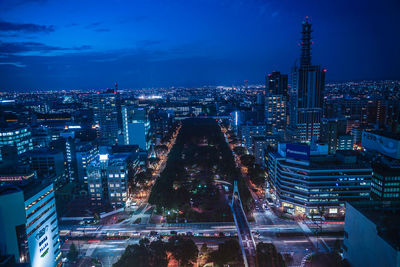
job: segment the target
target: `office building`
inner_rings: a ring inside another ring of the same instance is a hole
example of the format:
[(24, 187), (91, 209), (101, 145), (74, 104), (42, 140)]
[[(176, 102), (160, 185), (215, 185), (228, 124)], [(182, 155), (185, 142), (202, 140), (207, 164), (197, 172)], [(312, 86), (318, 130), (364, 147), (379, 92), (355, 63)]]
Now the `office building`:
[(31, 267), (54, 266), (61, 266), (61, 246), (60, 242), (54, 191), (52, 183), (43, 184), (38, 182), (22, 188), (15, 186), (0, 186), (0, 237), (0, 246), (5, 249), (4, 254), (13, 255), (17, 263), (28, 263)]
[(81, 184), (87, 184), (87, 171), (86, 169), (89, 164), (98, 157), (99, 153), (97, 146), (96, 146), (89, 142), (80, 142), (76, 144), (75, 143), (76, 165), (76, 171), (77, 181)]
[(268, 134), (284, 134), (287, 124), (287, 100), (286, 96), (280, 95), (268, 95), (264, 98), (266, 99), (265, 104), (265, 118), (267, 126), (267, 130)]
[(100, 154), (98, 159), (94, 160), (87, 166), (87, 171), (89, 195), (93, 205), (101, 206), (102, 205), (110, 205), (114, 208), (123, 207), (127, 199), (128, 193), (128, 170), (134, 170), (138, 165), (138, 154), (132, 153), (116, 153), (112, 154)]
[(0, 149), (2, 153), (0, 153), (0, 162), (2, 159), (2, 154), (7, 152), (6, 150), (10, 151), (12, 148), (19, 155), (33, 149), (32, 139), (31, 135), (31, 131), (29, 127), (20, 125), (11, 125), (0, 128)]
[(353, 148), (354, 142), (354, 138), (350, 135), (341, 135), (337, 137), (337, 150), (352, 150)]
[(371, 198), (375, 200), (389, 201), (392, 200), (400, 200), (400, 161), (384, 158), (380, 158), (382, 159), (374, 161), (372, 165), (373, 171), (373, 175), (371, 183)]
[(281, 74), (280, 72), (275, 71), (271, 73), (273, 74), (268, 74), (266, 78), (265, 110), (265, 121), (267, 125), (267, 130), (268, 134), (283, 134), (286, 129), (288, 117), (287, 115), (288, 87), (288, 75)]
[(322, 69), (320, 65), (311, 65), (311, 38), (312, 28), (307, 18), (305, 22), (303, 22), (302, 27), (300, 66), (293, 69), (292, 79), (291, 86), (292, 84), (290, 99), (290, 120), (289, 124), (290, 128), (289, 134), (291, 139), (297, 142), (306, 143), (311, 142), (311, 139), (318, 140), (320, 135), (320, 125), (322, 116), (324, 99), (325, 75), (326, 70)]
[(174, 117), (172, 112), (170, 112), (162, 110), (152, 110), (149, 115), (149, 119), (151, 127), (151, 133), (161, 137), (161, 138), (166, 134), (168, 133), (172, 126), (174, 121)]
[(363, 131), (362, 136), (361, 144), (363, 148), (367, 151), (372, 151), (376, 152), (393, 159), (400, 160), (400, 135), (394, 133), (381, 131), (377, 131), (369, 132)]
[(123, 106), (122, 109), (123, 131), (124, 137), (124, 145), (138, 145), (140, 149), (145, 150), (149, 150), (150, 146), (150, 123), (148, 117), (147, 110), (143, 108), (134, 107), (130, 106)]
[(267, 131), (266, 130), (266, 125), (264, 124), (249, 124), (251, 123), (244, 125), (240, 126), (241, 138), (242, 142), (247, 149), (252, 153), (253, 149), (253, 142), (252, 144), (253, 137), (260, 136), (266, 136)]
[(323, 118), (321, 121), (320, 141), (328, 145), (328, 150), (329, 154), (335, 154), (338, 149), (338, 145), (339, 145), (338, 141), (338, 137), (346, 134), (346, 120), (343, 118)]
[(278, 71), (273, 71), (272, 73), (267, 75), (266, 78), (266, 95), (280, 95), (287, 96), (288, 94), (288, 75), (282, 74)]
[(117, 142), (118, 130), (118, 120), (117, 97), (117, 93), (114, 89), (109, 89), (104, 92), (98, 92), (92, 95), (92, 103), (95, 123), (99, 125), (102, 141), (104, 144), (111, 145), (115, 144)]
[(252, 141), (253, 147), (252, 149), (256, 164), (263, 166), (264, 161), (264, 157), (265, 151), (268, 145), (267, 141), (266, 136), (254, 136)]
[(31, 169), (37, 172), (38, 177), (46, 178), (50, 178), (54, 183), (56, 189), (68, 182), (67, 176), (66, 165), (63, 153), (61, 151), (48, 149), (37, 149), (30, 152), (26, 154), (30, 165)]
[(346, 203), (346, 210), (344, 231), (343, 252), (344, 258), (353, 266), (373, 267), (380, 266), (400, 266), (400, 202), (378, 201), (365, 201), (363, 202), (352, 202)]
[(367, 165), (359, 161), (354, 151), (337, 151), (335, 155), (328, 155), (328, 146), (312, 146), (296, 144), (278, 144), (278, 152), (269, 152), (267, 158), (267, 171), (269, 179), (268, 183), (270, 186), (267, 191), (274, 199), (277, 205), (290, 212), (310, 214), (320, 212), (321, 208), (324, 214), (331, 216), (339, 216), (343, 215), (345, 209), (344, 204), (346, 201), (369, 200), (372, 173), (372, 169)]

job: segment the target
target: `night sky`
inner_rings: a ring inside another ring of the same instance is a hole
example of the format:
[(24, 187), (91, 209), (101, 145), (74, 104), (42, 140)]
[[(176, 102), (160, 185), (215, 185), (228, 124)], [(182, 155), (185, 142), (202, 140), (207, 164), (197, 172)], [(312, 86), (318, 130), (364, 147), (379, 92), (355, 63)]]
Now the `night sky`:
[(327, 68), (327, 81), (339, 81), (369, 79), (400, 79), (400, 0), (371, 1), (367, 0), (308, 1), (226, 0), (148, 0), (144, 1), (44, 0), (0, 0), (0, 90), (73, 89), (94, 89), (112, 87), (116, 80), (121, 88), (220, 85), (243, 84), (243, 80), (249, 80), (250, 84), (263, 83), (265, 74), (276, 69), (287, 74), (300, 54), (299, 40), (302, 20), (309, 15), (314, 29), (313, 62)]

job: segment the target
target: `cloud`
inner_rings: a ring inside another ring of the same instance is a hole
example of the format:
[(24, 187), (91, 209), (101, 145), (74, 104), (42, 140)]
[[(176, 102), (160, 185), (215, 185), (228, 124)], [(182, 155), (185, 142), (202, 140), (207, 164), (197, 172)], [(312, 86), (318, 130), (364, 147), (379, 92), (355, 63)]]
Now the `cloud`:
[(141, 41), (137, 41), (137, 43), (138, 47), (143, 48), (145, 48), (156, 45), (163, 43), (159, 40), (139, 40)]
[(84, 27), (87, 29), (92, 29), (96, 28), (102, 24), (102, 22), (95, 22), (90, 24), (89, 24), (86, 26)]
[(65, 27), (74, 27), (80, 25), (76, 23), (68, 23), (70, 24), (66, 24)]
[(95, 29), (96, 32), (108, 32), (111, 30), (106, 28), (101, 28), (99, 29)]
[(8, 10), (19, 7), (20, 6), (31, 4), (37, 4), (41, 5), (46, 3), (49, 1), (47, 0), (3, 0), (1, 1), (0, 2), (0, 9), (7, 10)]
[(10, 65), (20, 68), (24, 68), (28, 65), (26, 65), (20, 62), (0, 62), (0, 65)]
[(66, 50), (75, 51), (86, 50), (91, 49), (91, 46), (85, 45), (77, 47), (69, 48), (47, 45), (42, 43), (34, 42), (1, 42), (0, 40), (0, 53), (7, 54), (17, 54), (29, 52), (35, 52), (46, 53), (56, 51), (68, 51)]
[(54, 26), (52, 25), (43, 25), (28, 23), (17, 23), (2, 21), (0, 21), (0, 32), (18, 32), (35, 33), (42, 32), (46, 33), (53, 32), (54, 30)]
[(278, 13), (280, 12), (276, 11), (272, 13), (271, 16), (273, 18), (274, 18), (280, 14)]

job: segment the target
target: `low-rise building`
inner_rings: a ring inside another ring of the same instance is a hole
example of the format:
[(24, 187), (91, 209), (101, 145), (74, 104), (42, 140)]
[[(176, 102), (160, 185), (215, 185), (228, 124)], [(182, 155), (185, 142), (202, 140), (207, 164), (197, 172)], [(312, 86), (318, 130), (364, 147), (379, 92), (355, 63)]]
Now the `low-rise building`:
[(400, 202), (376, 201), (365, 201), (363, 202), (356, 202), (346, 203), (346, 213), (345, 218), (343, 250), (345, 259), (353, 266), (373, 267), (380, 266), (400, 266)]
[(297, 144), (278, 144), (278, 152), (272, 152), (268, 153), (267, 160), (268, 186), (267, 191), (275, 201), (277, 205), (288, 211), (293, 212), (309, 214), (322, 213), (332, 216), (344, 214), (346, 201), (364, 200), (369, 199), (372, 173), (372, 168), (358, 160), (353, 151), (339, 151), (334, 155), (328, 155), (328, 151), (327, 147), (310, 149), (310, 146)]
[(371, 185), (371, 197), (375, 200), (400, 200), (400, 162), (383, 158), (381, 160), (373, 164), (373, 175)]
[(100, 154), (98, 159), (94, 160), (88, 165), (87, 170), (88, 184), (89, 194), (92, 204), (97, 206), (106, 205), (110, 205), (114, 208), (121, 207), (125, 205), (128, 195), (128, 172), (136, 167), (139, 163), (138, 158), (138, 154), (128, 153), (116, 153), (112, 154)]

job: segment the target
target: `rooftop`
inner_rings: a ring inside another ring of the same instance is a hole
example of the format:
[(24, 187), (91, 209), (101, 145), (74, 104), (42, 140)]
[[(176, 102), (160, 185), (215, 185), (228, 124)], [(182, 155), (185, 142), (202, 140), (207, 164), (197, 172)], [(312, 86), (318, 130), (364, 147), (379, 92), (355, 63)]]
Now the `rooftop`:
[(0, 194), (7, 194), (16, 192), (21, 191), (23, 191), (25, 201), (26, 200), (27, 200), (48, 186), (52, 183), (50, 180), (30, 179), (30, 181), (28, 182), (23, 182), (12, 184), (1, 185), (0, 188)]
[[(296, 160), (290, 160), (290, 158), (284, 163), (287, 165), (304, 169), (315, 170), (322, 170), (353, 169), (372, 169), (368, 164), (358, 161), (349, 163), (340, 157), (332, 155), (319, 155), (317, 156), (311, 156), (309, 161), (309, 165), (304, 165), (306, 164), (299, 162), (297, 165)], [(283, 157), (277, 152), (270, 153), (276, 158), (286, 159)], [(347, 156), (349, 155), (344, 155)]]
[(4, 125), (6, 124), (4, 124), (0, 125), (0, 132), (5, 132), (18, 130), (23, 129), (25, 129), (29, 126), (25, 126), (21, 124), (15, 123), (11, 124)]
[(375, 224), (377, 228), (378, 235), (388, 242), (392, 247), (398, 251), (400, 250), (400, 201), (364, 201), (360, 202), (347, 203), (352, 206)]
[(378, 131), (373, 131), (370, 133), (374, 134), (389, 138), (393, 139), (398, 140), (400, 141), (400, 134), (392, 132), (382, 131), (376, 130)]

